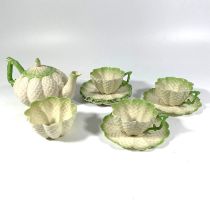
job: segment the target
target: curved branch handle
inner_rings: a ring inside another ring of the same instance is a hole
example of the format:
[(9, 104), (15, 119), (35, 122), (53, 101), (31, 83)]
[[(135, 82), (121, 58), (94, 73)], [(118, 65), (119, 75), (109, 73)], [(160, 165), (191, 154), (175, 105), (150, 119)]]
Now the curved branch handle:
[(164, 123), (168, 117), (168, 115), (164, 114), (163, 115), (162, 113), (158, 115), (156, 119), (159, 119), (161, 122), (159, 126), (156, 126), (154, 123), (153, 127), (147, 129), (145, 132), (152, 131), (150, 130), (155, 131), (162, 129), (161, 128), (163, 127)]
[(21, 66), (19, 62), (14, 59), (10, 57), (8, 57), (7, 60), (8, 61), (7, 68), (7, 77), (8, 81), (11, 85), (12, 86), (14, 85), (15, 81), (13, 78), (12, 73), (13, 75), (13, 65), (17, 68), (21, 75), (22, 74), (26, 72), (22, 66)]
[(199, 91), (192, 91), (191, 90), (190, 95), (183, 104), (190, 104), (188, 105), (193, 104), (194, 104), (195, 101), (197, 97), (200, 93)]
[(124, 75), (124, 78), (127, 74), (127, 80), (124, 82), (129, 83), (130, 79), (130, 77), (132, 73), (130, 70), (128, 73), (127, 71)]

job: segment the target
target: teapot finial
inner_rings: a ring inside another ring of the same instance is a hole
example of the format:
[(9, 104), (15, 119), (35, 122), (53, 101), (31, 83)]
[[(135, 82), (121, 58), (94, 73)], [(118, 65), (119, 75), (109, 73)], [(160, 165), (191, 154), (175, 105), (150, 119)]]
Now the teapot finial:
[(40, 67), (41, 66), (41, 62), (39, 58), (36, 58), (35, 61), (35, 65), (36, 67)]

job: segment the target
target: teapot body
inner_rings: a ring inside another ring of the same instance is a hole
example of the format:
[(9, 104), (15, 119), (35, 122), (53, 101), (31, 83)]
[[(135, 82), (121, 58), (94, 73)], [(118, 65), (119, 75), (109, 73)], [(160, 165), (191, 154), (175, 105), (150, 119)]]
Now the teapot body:
[(62, 97), (62, 90), (66, 83), (68, 79), (66, 75), (60, 71), (59, 70), (55, 70), (52, 74), (46, 76), (40, 77), (35, 77), (31, 78), (25, 75), (21, 75), (21, 77), (15, 80), (13, 88), (14, 88), (15, 95), (19, 98), (21, 102), (28, 106), (29, 105), (34, 101), (41, 100), (47, 97), (51, 96)]
[[(80, 73), (76, 71), (72, 71), (68, 78), (64, 73), (59, 70), (55, 68), (50, 66), (42, 65), (38, 58), (35, 59), (35, 64), (26, 71), (21, 65), (18, 61), (8, 56), (7, 73), (7, 77), (8, 81), (13, 87), (15, 93), (22, 103), (26, 105), (30, 105), (33, 101), (41, 100), (47, 97), (53, 96), (56, 97), (68, 97), (72, 98), (75, 92), (76, 84), (77, 77), (80, 76)], [(22, 76), (14, 81), (13, 77), (13, 66), (15, 66)]]

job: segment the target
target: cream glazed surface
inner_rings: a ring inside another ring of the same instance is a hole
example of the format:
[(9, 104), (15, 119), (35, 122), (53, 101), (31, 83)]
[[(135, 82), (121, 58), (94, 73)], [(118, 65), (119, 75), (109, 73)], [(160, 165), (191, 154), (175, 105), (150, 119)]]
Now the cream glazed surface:
[(15, 81), (14, 86), (14, 91), (16, 95), (21, 101), (23, 103), (27, 105), (34, 101), (43, 99), (44, 98), (50, 96), (59, 96), (62, 94), (61, 92), (64, 86), (68, 79), (67, 76), (62, 73), (63, 72), (57, 71), (59, 72), (54, 72), (52, 75), (43, 77), (42, 79), (38, 78), (34, 78), (30, 79), (28, 77), (22, 76)]
[[(53, 67), (42, 65), (38, 57), (35, 61), (35, 65), (30, 68), (26, 71), (17, 61), (12, 58), (8, 58), (8, 65), (7, 69), (8, 73), (8, 80), (13, 87), (15, 94), (20, 100), (20, 101), (26, 105), (30, 105), (33, 101), (41, 100), (47, 97), (53, 96), (58, 97), (66, 97), (73, 98), (75, 90), (77, 77), (81, 75), (76, 71), (72, 71), (68, 78), (64, 73), (57, 69)], [(13, 69), (13, 65), (17, 68), (21, 74), (21, 77), (15, 80), (14, 81), (12, 77)]]

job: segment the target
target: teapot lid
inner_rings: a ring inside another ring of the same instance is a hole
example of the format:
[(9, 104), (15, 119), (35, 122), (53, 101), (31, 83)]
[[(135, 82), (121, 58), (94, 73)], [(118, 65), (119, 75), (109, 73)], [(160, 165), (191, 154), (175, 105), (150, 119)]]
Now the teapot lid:
[(27, 70), (29, 71), (26, 71), (25, 76), (26, 76), (31, 79), (36, 77), (37, 78), (41, 78), (45, 76), (48, 76), (57, 71), (57, 69), (53, 67), (44, 65), (42, 65), (39, 58), (36, 58), (35, 61), (34, 65)]

